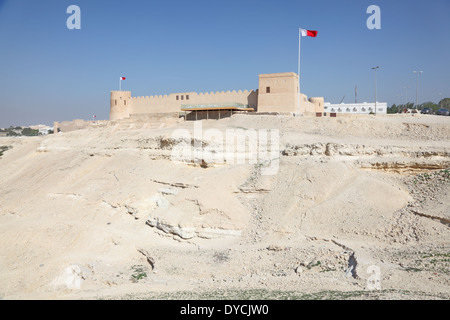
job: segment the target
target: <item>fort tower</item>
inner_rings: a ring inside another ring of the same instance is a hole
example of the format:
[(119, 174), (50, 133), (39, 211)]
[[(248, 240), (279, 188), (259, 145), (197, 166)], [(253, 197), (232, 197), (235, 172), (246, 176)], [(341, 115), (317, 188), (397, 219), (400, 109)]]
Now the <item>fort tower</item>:
[(115, 120), (127, 118), (130, 116), (131, 91), (111, 91), (110, 104), (110, 120)]

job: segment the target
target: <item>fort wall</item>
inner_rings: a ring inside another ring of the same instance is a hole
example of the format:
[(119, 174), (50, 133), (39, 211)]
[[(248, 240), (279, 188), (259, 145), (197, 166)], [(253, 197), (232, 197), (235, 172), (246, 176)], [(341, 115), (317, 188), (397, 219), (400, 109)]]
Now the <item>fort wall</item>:
[(54, 132), (55, 134), (59, 132), (68, 132), (94, 127), (106, 126), (107, 122), (106, 120), (102, 120), (88, 121), (81, 119), (75, 119), (70, 121), (54, 122)]
[(180, 112), (182, 105), (197, 104), (202, 104), (227, 103), (234, 102), (243, 104), (253, 108), (256, 110), (257, 106), (257, 100), (258, 96), (257, 91), (251, 90), (235, 90), (231, 91), (211, 92), (200, 93), (192, 92), (174, 93), (167, 95), (162, 95), (134, 97), (131, 98), (131, 105), (129, 113), (130, 114), (159, 113)]
[(131, 97), (131, 91), (111, 91), (110, 114), (110, 120), (128, 119), (134, 115), (173, 113), (179, 113), (184, 105), (239, 103), (246, 107), (252, 108), (258, 112), (267, 112), (312, 114), (324, 111), (324, 102), (323, 98), (311, 98), (308, 100), (307, 96), (303, 94), (299, 94), (299, 75), (293, 72), (286, 73), (264, 74), (259, 74), (259, 86), (257, 90), (243, 90), (204, 92), (199, 93), (195, 92), (172, 93), (168, 95), (162, 95)]

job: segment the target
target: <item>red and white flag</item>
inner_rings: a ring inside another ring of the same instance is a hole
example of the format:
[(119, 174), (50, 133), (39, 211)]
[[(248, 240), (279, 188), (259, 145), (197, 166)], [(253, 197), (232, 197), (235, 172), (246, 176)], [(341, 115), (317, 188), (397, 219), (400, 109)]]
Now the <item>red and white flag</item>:
[(125, 80), (126, 78), (125, 77), (121, 77), (120, 80)]
[(302, 29), (300, 29), (301, 33), (301, 36), (305, 36), (316, 37), (318, 33), (318, 31)]

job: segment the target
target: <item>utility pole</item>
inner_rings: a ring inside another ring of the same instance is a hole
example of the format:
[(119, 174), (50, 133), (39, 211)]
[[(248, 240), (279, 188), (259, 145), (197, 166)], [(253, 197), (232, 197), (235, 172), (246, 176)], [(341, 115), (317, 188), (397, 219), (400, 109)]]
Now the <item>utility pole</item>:
[(407, 86), (403, 87), (404, 90), (405, 88), (405, 108), (407, 108), (408, 98), (408, 91), (409, 87)]
[(381, 67), (378, 66), (376, 67), (374, 67), (371, 69), (375, 71), (375, 114), (376, 116), (377, 108), (377, 69)]
[(418, 95), (419, 79), (419, 75), (424, 73), (422, 72), (424, 71), (413, 71), (413, 73), (417, 74), (416, 90), (416, 107), (415, 107), (417, 110), (418, 106)]
[(398, 102), (397, 107), (397, 113), (399, 113), (399, 107), (401, 103), (401, 100), (402, 94), (396, 94), (396, 97), (398, 97), (398, 101), (396, 102)]

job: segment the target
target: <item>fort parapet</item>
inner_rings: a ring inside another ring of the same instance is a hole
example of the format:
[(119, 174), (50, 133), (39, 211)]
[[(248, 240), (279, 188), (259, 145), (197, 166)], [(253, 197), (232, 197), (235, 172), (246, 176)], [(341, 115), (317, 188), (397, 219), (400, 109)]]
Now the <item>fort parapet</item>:
[(289, 73), (263, 74), (259, 75), (259, 88), (255, 90), (241, 90), (209, 92), (192, 92), (172, 93), (168, 95), (159, 95), (132, 97), (130, 91), (111, 91), (110, 102), (110, 120), (117, 120), (130, 118), (134, 115), (173, 113), (180, 112), (184, 106), (195, 105), (204, 105), (206, 110), (209, 105), (232, 104), (241, 105), (246, 108), (250, 108), (257, 112), (274, 112), (297, 113), (300, 105), (300, 113), (314, 113), (323, 112), (323, 98), (312, 98), (308, 100), (305, 94), (299, 94), (298, 89), (298, 74), (291, 72)]

